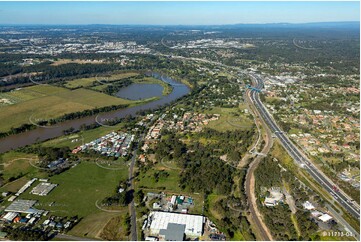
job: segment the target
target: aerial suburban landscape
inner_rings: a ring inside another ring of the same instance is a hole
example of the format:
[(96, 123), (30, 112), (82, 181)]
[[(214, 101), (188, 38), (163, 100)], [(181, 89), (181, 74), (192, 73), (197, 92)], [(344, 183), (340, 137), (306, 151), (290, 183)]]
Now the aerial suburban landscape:
[(360, 241), (360, 2), (0, 2), (0, 240), (39, 241), (259, 241)]

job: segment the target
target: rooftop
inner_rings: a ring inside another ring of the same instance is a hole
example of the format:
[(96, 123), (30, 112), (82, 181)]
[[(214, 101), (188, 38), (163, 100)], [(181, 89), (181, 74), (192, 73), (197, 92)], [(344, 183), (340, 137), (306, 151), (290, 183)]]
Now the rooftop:
[(167, 241), (183, 241), (186, 225), (183, 224), (169, 223), (167, 227), (167, 229), (161, 229), (159, 233), (159, 235), (164, 236), (164, 239)]
[(36, 200), (28, 200), (18, 199), (8, 206), (5, 210), (7, 212), (11, 212), (28, 213), (35, 213), (35, 210), (31, 208), (36, 202)]
[(185, 225), (185, 234), (189, 236), (201, 236), (203, 232), (203, 229), (204, 217), (200, 215), (194, 215), (174, 213), (153, 211), (155, 212), (150, 212), (150, 218), (151, 222), (150, 229), (154, 231), (159, 230), (165, 230), (168, 228), (168, 224), (172, 223), (176, 224)]

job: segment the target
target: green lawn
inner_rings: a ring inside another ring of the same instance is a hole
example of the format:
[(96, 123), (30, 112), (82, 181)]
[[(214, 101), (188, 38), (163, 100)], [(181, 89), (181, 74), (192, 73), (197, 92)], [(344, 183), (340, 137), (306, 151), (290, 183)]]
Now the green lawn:
[(9, 191), (15, 193), (24, 185), (30, 180), (30, 179), (24, 176), (18, 179), (13, 181), (6, 184), (0, 188), (0, 192)]
[(4, 176), (3, 176), (5, 180), (7, 180), (11, 177), (15, 177), (19, 175), (20, 174), (27, 175), (25, 176), (30, 177), (38, 173), (37, 169), (31, 165), (30, 161), (35, 161), (37, 160), (37, 156), (33, 154), (28, 154), (12, 151), (6, 153), (1, 155), (4, 166), (2, 167), (4, 168), (3, 172)]
[[(225, 131), (230, 130), (232, 131), (238, 129), (248, 129), (252, 127), (253, 121), (248, 118), (243, 114), (241, 114), (239, 109), (237, 108), (224, 108), (216, 107), (206, 113), (215, 114), (219, 114), (221, 115), (219, 119), (215, 121), (211, 121), (207, 126), (207, 127), (215, 129), (219, 131)], [(238, 117), (236, 113), (240, 115)]]
[[(161, 187), (165, 187), (165, 190), (169, 190), (175, 192), (181, 192), (181, 190), (179, 186), (179, 176), (180, 170), (172, 169), (169, 168), (159, 163), (152, 167), (154, 168), (148, 170), (146, 173), (142, 173), (138, 176), (139, 180), (135, 183), (138, 189), (139, 188), (146, 188), (157, 189)], [(154, 173), (157, 171), (163, 170), (163, 169), (169, 173), (169, 176), (166, 178), (160, 178), (158, 182), (157, 183), (153, 177), (154, 177)]]
[(223, 214), (221, 214), (217, 211), (216, 211), (214, 207), (215, 203), (221, 199), (226, 197), (227, 196), (223, 196), (214, 194), (210, 194), (207, 199), (208, 201), (209, 210), (207, 216), (209, 216), (212, 221), (215, 222), (217, 221), (215, 220), (221, 220), (223, 218)]
[(298, 134), (303, 132), (299, 129), (293, 128), (291, 128), (288, 133), (291, 134)]
[(234, 234), (234, 237), (230, 239), (232, 240), (230, 241), (244, 241), (246, 240), (240, 231), (237, 230)]
[(101, 92), (105, 90), (107, 86), (112, 85), (110, 84), (100, 84), (102, 85), (93, 86), (89, 88), (96, 91), (100, 91)]
[[(54, 86), (48, 85), (37, 85), (33, 86), (22, 88), (8, 92), (2, 93), (0, 93), (0, 99), (3, 98), (10, 100), (12, 104), (14, 104), (30, 100), (37, 98), (44, 97), (49, 95), (53, 95), (60, 92), (65, 91), (66, 91), (66, 89)], [(6, 106), (9, 104), (5, 105), (4, 103), (0, 103), (0, 107), (2, 106)]]
[[(110, 195), (114, 194), (116, 187), (121, 179), (126, 179), (128, 174), (128, 167), (124, 164), (124, 170), (109, 170), (98, 167), (96, 164), (88, 162), (82, 162), (82, 163), (58, 175), (50, 177), (49, 181), (56, 184), (59, 184), (50, 194), (44, 197), (30, 194), (28, 191), (22, 194), (19, 198), (26, 199), (34, 199), (39, 201), (39, 205), (38, 208), (49, 210), (55, 215), (64, 216), (72, 216), (77, 215), (81, 217), (84, 217), (99, 211), (95, 205), (97, 200), (101, 201), (101, 200)], [(56, 202), (52, 207), (48, 205), (53, 202)], [(31, 187), (35, 187), (36, 183)]]
[(80, 88), (82, 89), (77, 89), (72, 91), (62, 92), (57, 95), (59, 97), (65, 100), (71, 100), (72, 102), (79, 103), (85, 105), (90, 105), (93, 107), (100, 107), (114, 105), (125, 104), (129, 104), (135, 102), (128, 100), (119, 98), (101, 93), (92, 91), (87, 89), (84, 89)]
[[(128, 175), (128, 167), (125, 162), (117, 164), (117, 169), (112, 170), (106, 169), (100, 167), (92, 161), (84, 161), (75, 167), (49, 178), (50, 182), (58, 184), (58, 186), (45, 197), (29, 194), (32, 188), (39, 184), (38, 180), (19, 197), (22, 199), (32, 199), (40, 201), (36, 208), (48, 210), (51, 215), (62, 216), (73, 216), (77, 215), (83, 218), (80, 223), (73, 228), (69, 233), (73, 235), (91, 238), (99, 238), (100, 234), (114, 216), (118, 216), (123, 213), (104, 212), (98, 209), (95, 204), (98, 200), (99, 202), (107, 196), (113, 195), (120, 180), (125, 180)], [(7, 179), (12, 176), (16, 176), (23, 173), (22, 177), (0, 188), (0, 192), (5, 191), (17, 192), (24, 184), (34, 177), (41, 178), (48, 178), (47, 174), (30, 165), (29, 158), (37, 159), (36, 155), (11, 151), (2, 155), (2, 161), (5, 165), (4, 172), (4, 178)], [(97, 129), (85, 131), (84, 137), (89, 141), (111, 131), (103, 126)], [(54, 140), (48, 141), (55, 146), (59, 146), (66, 145), (72, 139), (67, 139), (71, 136), (63, 136)], [(7, 207), (12, 202), (4, 201), (1, 206)], [(128, 211), (128, 207), (117, 207), (116, 210), (121, 210)], [(53, 206), (48, 205), (55, 201)]]
[[(73, 229), (68, 232), (69, 235), (72, 235), (81, 237), (96, 238), (100, 239), (101, 232), (106, 228), (107, 228), (108, 224), (111, 220), (117, 216), (121, 214), (119, 213), (115, 213), (101, 212), (103, 211), (97, 212), (99, 211), (94, 210), (94, 213), (88, 216), (81, 220), (79, 224), (76, 225)], [(128, 207), (124, 207), (123, 209), (124, 211), (121, 215), (122, 217), (128, 211)], [(121, 229), (119, 225), (118, 230), (120, 230)]]

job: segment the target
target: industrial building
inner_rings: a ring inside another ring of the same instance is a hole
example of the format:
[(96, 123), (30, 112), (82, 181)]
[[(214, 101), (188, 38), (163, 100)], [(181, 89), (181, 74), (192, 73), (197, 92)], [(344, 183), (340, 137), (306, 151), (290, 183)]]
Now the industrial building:
[(143, 229), (147, 231), (150, 236), (155, 236), (159, 237), (164, 240), (183, 240), (184, 237), (193, 238), (200, 237), (203, 233), (203, 227), (205, 220), (204, 216), (199, 215), (195, 215), (175, 213), (154, 211), (149, 214), (149, 215), (143, 227)]
[(43, 210), (38, 210), (31, 207), (38, 201), (32, 200), (26, 200), (18, 199), (8, 206), (5, 210), (5, 212), (10, 212), (25, 213), (30, 214), (37, 213), (41, 213), (42, 211)]
[(49, 183), (43, 182), (41, 183), (40, 183), (35, 187), (34, 187), (30, 193), (35, 195), (44, 196), (45, 196), (58, 185), (56, 184)]
[(9, 212), (5, 214), (2, 218), (2, 220), (9, 222), (11, 222), (20, 214), (13, 212)]
[(20, 187), (19, 191), (14, 195), (19, 196), (33, 184), (37, 179), (38, 178), (33, 178), (33, 179), (29, 181), (21, 188)]
[(186, 227), (187, 226), (183, 224), (169, 223), (168, 222), (167, 229), (161, 229), (159, 232), (159, 237), (162, 239), (160, 240), (171, 241), (183, 241)]

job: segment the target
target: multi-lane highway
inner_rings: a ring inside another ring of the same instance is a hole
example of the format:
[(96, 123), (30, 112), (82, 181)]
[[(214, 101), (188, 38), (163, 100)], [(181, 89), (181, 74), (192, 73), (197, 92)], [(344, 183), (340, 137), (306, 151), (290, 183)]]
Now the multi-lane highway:
[[(312, 164), (305, 154), (298, 149), (289, 139), (285, 133), (280, 129), (260, 100), (258, 92), (255, 90), (250, 89), (251, 93), (251, 100), (254, 104), (261, 115), (261, 116), (264, 121), (275, 135), (280, 141), (283, 146), (294, 160), (301, 166), (308, 171), (308, 172), (341, 206), (353, 216), (359, 220), (360, 220), (360, 206), (351, 198), (344, 192), (335, 185), (325, 174)], [(217, 62), (204, 59), (196, 58), (190, 58), (179, 56), (172, 56), (172, 58), (182, 59), (186, 60), (199, 61), (220, 66), (225, 67), (238, 71), (243, 72), (239, 68), (230, 66)], [(254, 87), (260, 90), (262, 89), (264, 85), (261, 77), (253, 73), (248, 73), (253, 79)]]
[[(293, 159), (311, 175), (341, 206), (353, 216), (359, 220), (360, 218), (360, 209), (359, 205), (348, 196), (348, 195), (338, 188), (336, 186), (325, 174), (312, 164), (310, 160), (291, 142), (287, 136), (278, 126), (260, 100), (258, 92), (255, 90), (251, 90), (251, 100), (254, 104), (261, 115), (262, 119), (263, 119), (270, 129), (280, 141), (282, 145), (287, 151)], [(249, 74), (253, 79), (254, 87), (258, 89), (263, 89), (263, 81), (258, 75), (254, 74)]]
[[(353, 216), (359, 220), (360, 220), (360, 206), (351, 198), (344, 192), (335, 185), (325, 174), (312, 164), (310, 160), (294, 145), (278, 126), (275, 122), (272, 117), (262, 103), (259, 98), (258, 92), (251, 88), (251, 100), (254, 104), (264, 120), (271, 130), (280, 141), (283, 146), (294, 160), (301, 166), (305, 168), (308, 172), (330, 195), (344, 208)], [(239, 69), (240, 68), (225, 65), (221, 63), (204, 59), (196, 58), (190, 58), (179, 56), (172, 56), (176, 58), (197, 61), (213, 64), (233, 69), (237, 71), (243, 71)], [(262, 89), (264, 85), (261, 77), (253, 73), (248, 73), (253, 79), (254, 87), (260, 90)]]
[[(246, 176), (245, 185), (245, 189), (250, 215), (250, 222), (254, 227), (256, 231), (257, 237), (258, 240), (267, 241), (272, 241), (273, 239), (271, 233), (262, 219), (262, 216), (257, 206), (257, 199), (255, 195), (255, 178), (254, 173), (260, 163), (264, 158), (258, 154), (249, 165)], [(266, 126), (265, 130), (265, 134), (264, 138), (265, 144), (262, 149), (262, 154), (267, 154), (270, 150), (273, 144), (272, 136), (270, 131)], [(259, 116), (259, 114), (255, 108), (255, 107), (251, 101), (251, 95), (252, 93), (249, 89), (246, 93), (245, 98), (250, 105), (251, 113), (256, 116)], [(259, 135), (256, 143), (251, 150), (256, 149), (258, 144), (262, 137), (262, 134), (258, 126), (258, 122), (255, 117), (255, 122), (257, 126)]]

